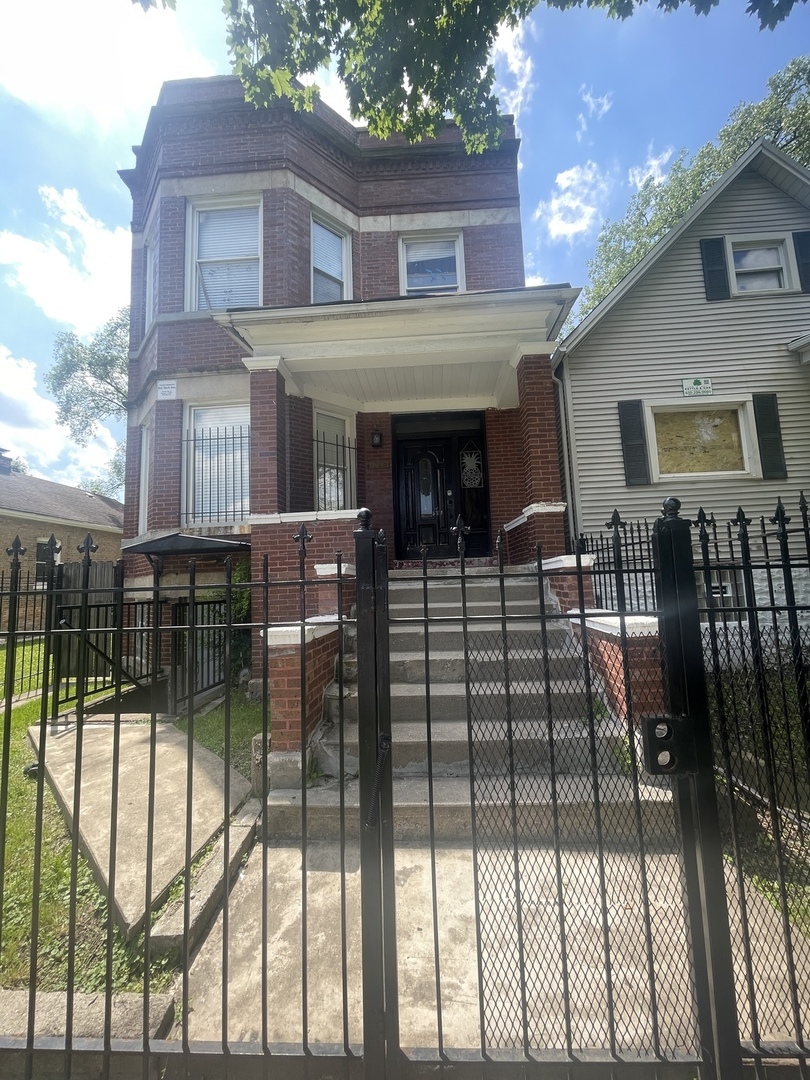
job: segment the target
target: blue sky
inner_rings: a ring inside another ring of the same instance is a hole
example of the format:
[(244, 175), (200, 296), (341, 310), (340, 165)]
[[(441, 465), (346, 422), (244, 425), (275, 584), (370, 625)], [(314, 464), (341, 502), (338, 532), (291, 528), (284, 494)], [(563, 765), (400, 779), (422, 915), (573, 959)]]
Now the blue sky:
[[(87, 337), (128, 300), (130, 202), (116, 171), (133, 163), (131, 146), (140, 142), (148, 112), (164, 79), (224, 73), (229, 70), (220, 0), (177, 0), (178, 13), (155, 11), (146, 14), (125, 0), (37, 0), (36, 37), (25, 5), (7, 3), (0, 10), (0, 327), (0, 445), (26, 458), (34, 474), (74, 485), (103, 467), (122, 431), (99, 425), (88, 447), (79, 449), (59, 425), (42, 379), (51, 363), (55, 335), (68, 329)], [(622, 24), (608, 19), (599, 11), (537, 9), (518, 31), (502, 34), (495, 56), (502, 106), (515, 113), (521, 138), (521, 184), (525, 258), (530, 279), (583, 285), (601, 221), (620, 216), (641, 177), (666, 174), (669, 160), (681, 147), (693, 150), (714, 137), (735, 104), (764, 97), (767, 78), (810, 47), (810, 7), (801, 4), (780, 28), (760, 32), (740, 0), (723, 0), (706, 18), (684, 8), (667, 16), (647, 7)], [(340, 108), (340, 88), (329, 80), (323, 92), (328, 103)]]

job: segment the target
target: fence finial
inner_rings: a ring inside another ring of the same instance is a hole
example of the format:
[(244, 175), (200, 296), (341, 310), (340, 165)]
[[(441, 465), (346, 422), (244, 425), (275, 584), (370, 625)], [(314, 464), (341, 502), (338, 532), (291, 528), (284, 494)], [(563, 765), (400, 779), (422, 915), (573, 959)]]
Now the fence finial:
[(90, 555), (95, 553), (98, 549), (98, 545), (94, 543), (92, 536), (88, 531), (81, 545), (76, 546), (78, 553), (82, 555), (84, 559), (89, 559)]
[(451, 535), (457, 540), (459, 553), (460, 557), (463, 554), (465, 546), (465, 538), (470, 533), (470, 529), (465, 523), (463, 517), (459, 514), (457, 517), (455, 525), (450, 530)]
[(371, 528), (372, 513), (370, 509), (366, 508), (361, 508), (357, 514), (357, 519), (359, 522), (362, 529), (367, 530)]
[(12, 564), (18, 563), (21, 556), (26, 555), (27, 549), (22, 544), (18, 534), (9, 548), (6, 549), (6, 553), (12, 559)]
[(306, 555), (306, 544), (312, 541), (313, 537), (308, 532), (305, 524), (302, 523), (298, 531), (292, 538), (294, 542), (298, 542), (299, 546), (299, 554), (303, 559)]
[(627, 524), (621, 518), (621, 516), (617, 508), (615, 508), (610, 518), (606, 523), (606, 527), (615, 531)]
[(662, 504), (662, 517), (666, 519), (673, 519), (678, 518), (682, 502), (676, 497), (667, 497)]
[(777, 530), (779, 534), (783, 533), (791, 520), (790, 516), (786, 514), (785, 508), (780, 497), (777, 497), (777, 504), (774, 515), (769, 519), (771, 523), (777, 526)]

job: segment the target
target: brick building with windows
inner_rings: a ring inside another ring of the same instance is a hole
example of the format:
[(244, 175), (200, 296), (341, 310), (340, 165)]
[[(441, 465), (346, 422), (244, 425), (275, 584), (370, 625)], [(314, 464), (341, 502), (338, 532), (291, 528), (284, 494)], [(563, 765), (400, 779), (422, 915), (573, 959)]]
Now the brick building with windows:
[[(578, 291), (567, 285), (525, 288), (517, 170), (518, 141), (508, 120), (499, 150), (468, 156), (452, 123), (435, 139), (413, 146), (400, 139), (376, 140), (319, 103), (313, 113), (296, 113), (285, 104), (261, 111), (246, 103), (236, 77), (167, 82), (151, 113), (134, 167), (121, 173), (133, 197), (132, 318), (125, 549), (165, 554), (191, 549), (186, 536), (251, 543), (254, 565), (267, 553), (272, 574), (297, 566), (290, 525), (308, 523), (316, 560), (350, 548), (357, 507), (367, 505), (388, 536), (392, 560), (416, 559), (424, 545), (433, 559), (454, 554), (453, 526), (460, 515), (469, 529), (469, 556), (491, 557), (499, 528), (506, 528), (508, 559), (515, 563), (529, 560), (539, 540), (551, 555), (564, 550), (564, 510), (550, 353)], [(132, 558), (133, 574), (146, 565)]]

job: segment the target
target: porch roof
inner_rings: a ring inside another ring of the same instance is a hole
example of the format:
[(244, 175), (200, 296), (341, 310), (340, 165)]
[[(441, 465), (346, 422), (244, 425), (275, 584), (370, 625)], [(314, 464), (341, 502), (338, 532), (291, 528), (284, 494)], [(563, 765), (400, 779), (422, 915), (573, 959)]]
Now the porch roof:
[(362, 412), (401, 412), (458, 409), (507, 408), (517, 406), (517, 365), (522, 355), (550, 355), (555, 338), (580, 291), (564, 284), (482, 292), (473, 292), (287, 308), (243, 309), (214, 314), (214, 319), (246, 350), (245, 363), (249, 370), (278, 368), (286, 378), (287, 391)]

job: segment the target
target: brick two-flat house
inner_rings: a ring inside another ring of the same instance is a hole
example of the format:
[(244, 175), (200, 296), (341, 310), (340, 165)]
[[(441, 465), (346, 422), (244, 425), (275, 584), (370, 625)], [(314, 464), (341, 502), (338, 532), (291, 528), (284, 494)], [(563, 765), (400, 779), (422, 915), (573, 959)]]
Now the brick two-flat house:
[[(246, 103), (236, 77), (167, 82), (151, 112), (134, 167), (121, 173), (133, 197), (132, 318), (125, 549), (170, 555), (204, 546), (183, 536), (250, 543), (255, 571), (267, 554), (272, 575), (298, 567), (290, 526), (305, 522), (313, 536), (309, 559), (331, 562), (337, 547), (350, 553), (358, 506), (368, 506), (388, 536), (392, 561), (417, 558), (423, 544), (434, 559), (456, 552), (451, 529), (460, 514), (470, 529), (466, 548), (470, 557), (491, 557), (499, 528), (506, 527), (508, 561), (526, 562), (540, 540), (550, 555), (564, 549), (564, 509), (550, 354), (577, 292), (567, 285), (525, 288), (517, 168), (518, 140), (508, 119), (500, 149), (470, 156), (450, 122), (437, 139), (411, 146), (397, 137), (380, 142), (319, 103), (313, 113), (295, 113), (287, 104), (261, 111)], [(148, 566), (133, 556), (130, 572), (136, 579)]]

